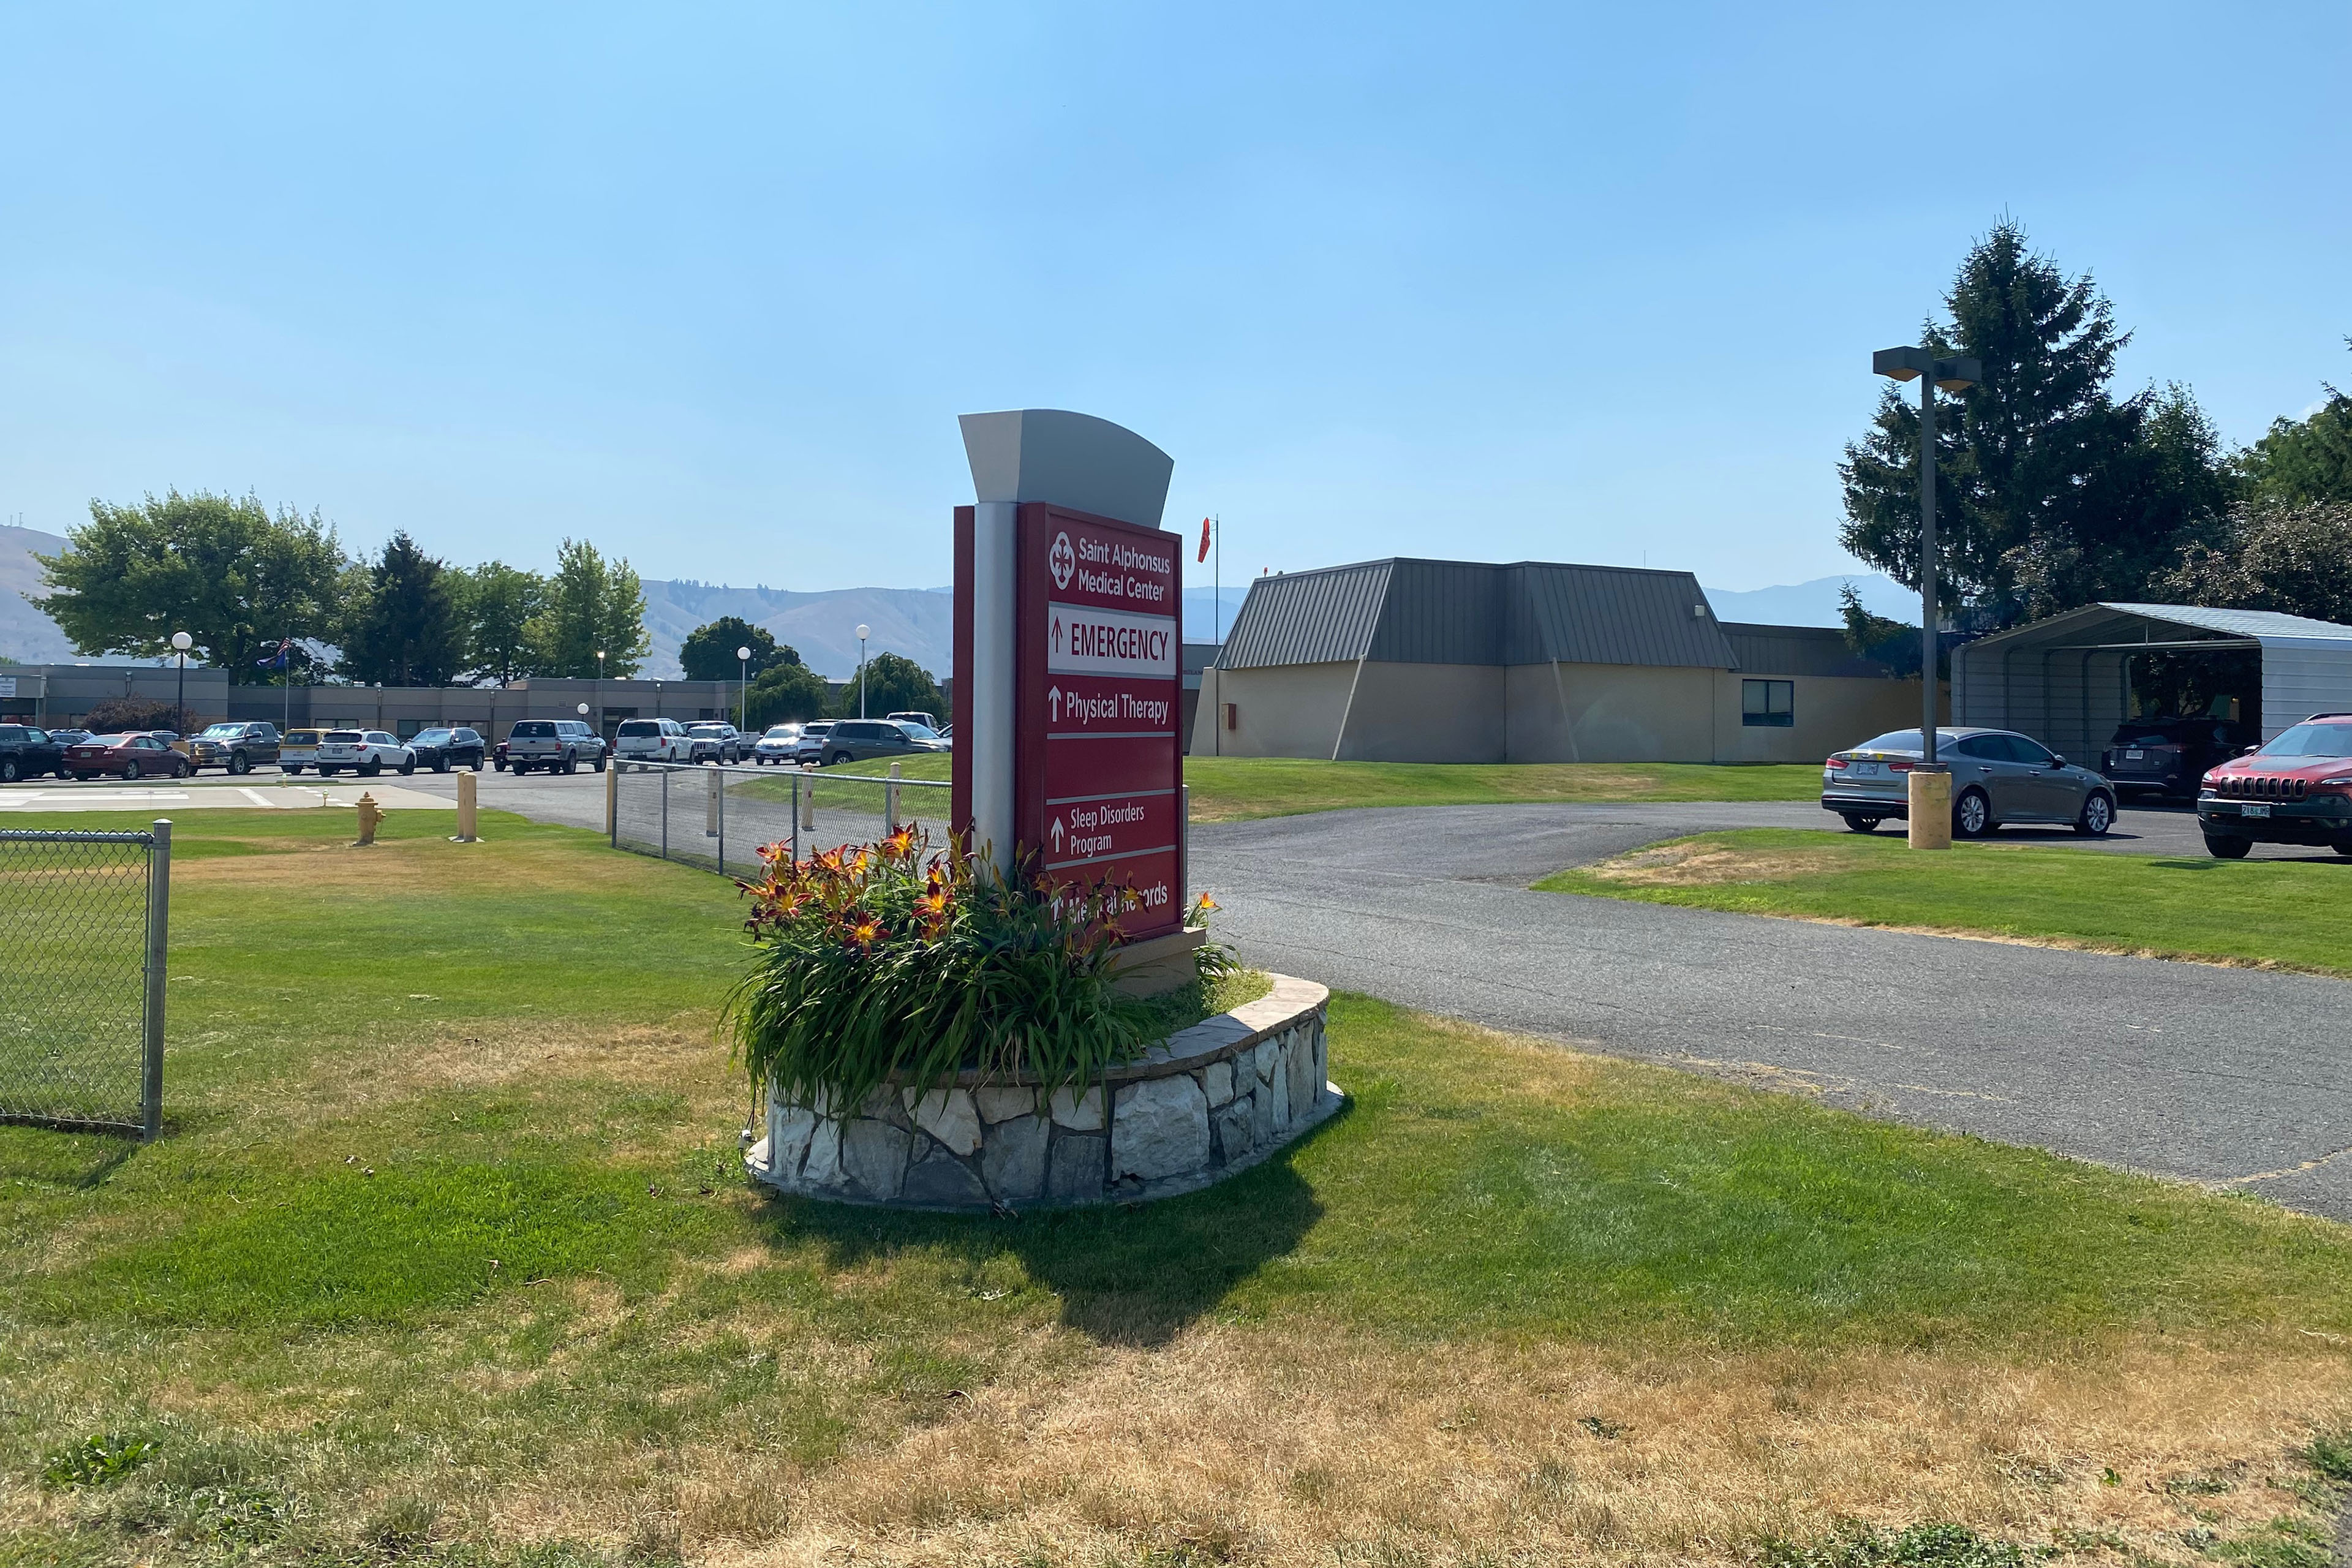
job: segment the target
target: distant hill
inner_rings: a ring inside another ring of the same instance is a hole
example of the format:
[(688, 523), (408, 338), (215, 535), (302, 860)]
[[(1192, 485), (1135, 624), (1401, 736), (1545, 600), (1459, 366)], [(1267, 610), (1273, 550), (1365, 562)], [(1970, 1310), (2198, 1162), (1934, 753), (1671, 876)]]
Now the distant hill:
[(1742, 591), (1705, 588), (1716, 616), (1722, 620), (1789, 626), (1843, 626), (1839, 590), (1848, 582), (1854, 584), (1864, 607), (1874, 614), (1917, 625), (1919, 606), (1918, 595), (1881, 574), (1859, 573), (1814, 579), (1804, 583)]
[(952, 648), (952, 595), (943, 590), (867, 587), (821, 592), (797, 592), (760, 587), (739, 588), (685, 580), (646, 580), (643, 584), (652, 651), (641, 674), (667, 679), (681, 676), (677, 647), (695, 628), (726, 615), (738, 616), (796, 649), (811, 668), (830, 679), (845, 679), (855, 675), (858, 656), (856, 626), (869, 625), (868, 657), (888, 651), (908, 658), (939, 679), (950, 674)]
[(35, 553), (55, 554), (68, 547), (65, 538), (16, 526), (0, 526), (0, 654), (21, 663), (70, 662), (75, 657), (69, 643), (55, 623), (26, 601), (26, 595), (44, 595), (47, 591)]

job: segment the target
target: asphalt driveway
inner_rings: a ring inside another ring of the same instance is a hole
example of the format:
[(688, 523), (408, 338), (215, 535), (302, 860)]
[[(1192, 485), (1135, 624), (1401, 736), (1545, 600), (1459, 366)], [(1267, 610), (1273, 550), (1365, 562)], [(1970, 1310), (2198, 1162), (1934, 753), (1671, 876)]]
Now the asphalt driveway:
[[(2232, 1184), (2315, 1213), (2352, 1219), (2352, 982), (1857, 929), (1528, 890), (1534, 879), (1672, 836), (1714, 828), (1822, 825), (1811, 805), (1678, 805), (1435, 807), (1333, 813), (1193, 828), (1192, 885), (1218, 898), (1220, 932), (1251, 963), (1454, 1016), (1812, 1095), (1861, 1110), (2200, 1182)], [(2096, 846), (2116, 852), (2203, 854), (2192, 820), (2165, 813), (2126, 813), (2131, 837)]]

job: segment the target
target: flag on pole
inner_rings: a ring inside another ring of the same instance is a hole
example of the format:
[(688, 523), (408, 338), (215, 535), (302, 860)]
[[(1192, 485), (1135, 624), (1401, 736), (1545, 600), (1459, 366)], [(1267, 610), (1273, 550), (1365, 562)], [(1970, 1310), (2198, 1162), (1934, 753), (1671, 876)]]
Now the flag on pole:
[(1196, 563), (1206, 561), (1211, 546), (1211, 520), (1205, 517), (1202, 521), (1201, 539), (1196, 558)]
[(282, 640), (274, 653), (256, 659), (257, 668), (286, 668), (290, 661), (291, 637)]

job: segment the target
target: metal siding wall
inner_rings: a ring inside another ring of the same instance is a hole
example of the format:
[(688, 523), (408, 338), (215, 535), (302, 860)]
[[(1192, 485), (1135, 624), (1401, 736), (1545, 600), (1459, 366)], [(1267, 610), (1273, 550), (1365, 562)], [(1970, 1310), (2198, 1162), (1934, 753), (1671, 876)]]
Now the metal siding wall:
[(2315, 712), (2352, 710), (2352, 644), (2315, 639), (2273, 640), (2265, 637), (2262, 652), (2263, 741), (2268, 741)]

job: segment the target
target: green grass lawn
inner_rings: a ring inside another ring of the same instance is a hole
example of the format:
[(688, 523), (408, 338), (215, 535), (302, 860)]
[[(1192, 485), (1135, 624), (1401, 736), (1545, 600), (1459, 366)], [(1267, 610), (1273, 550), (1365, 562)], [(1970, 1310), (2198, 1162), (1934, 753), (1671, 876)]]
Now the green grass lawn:
[(1535, 884), (1541, 889), (1748, 912), (2043, 941), (2125, 952), (2203, 959), (2352, 975), (2352, 923), (2339, 919), (2281, 918), (2281, 912), (2331, 910), (2352, 889), (2352, 863), (2154, 858), (1984, 842), (1959, 842), (1948, 852), (1914, 852), (1897, 837), (1831, 836), (1806, 830), (1755, 829), (1700, 835), (1646, 848), (1601, 866), (1563, 871)]
[(1750, 801), (1811, 800), (1819, 796), (1819, 768), (1816, 764), (1551, 763), (1506, 764), (1331, 762), (1308, 759), (1196, 757), (1186, 758), (1185, 772), (1194, 821), (1234, 820), (1357, 807), (1572, 801)]
[(744, 1094), (711, 1037), (716, 1000), (744, 963), (737, 894), (720, 878), (604, 848), (594, 836), (485, 813), (483, 845), (449, 845), (446, 816), (393, 813), (374, 848), (350, 847), (348, 816), (215, 811), (179, 826), (167, 1138), (152, 1145), (0, 1127), (0, 1563), (617, 1563), (858, 1551), (859, 1560), (1200, 1565), (1214, 1562), (1748, 1561), (1770, 1535), (1818, 1536), (1846, 1514), (1889, 1526), (1941, 1518), (2021, 1539), (2076, 1528), (2156, 1551), (2188, 1501), (2250, 1541), (2275, 1516), (2304, 1531), (2335, 1495), (2299, 1446), (2352, 1416), (2352, 1231), (2266, 1205), (1494, 1035), (1349, 996), (1334, 1001), (1332, 1062), (1353, 1106), (1291, 1152), (1207, 1193), (1134, 1209), (971, 1220), (761, 1198), (740, 1179)]
[[(1184, 772), (1194, 822), (1238, 820), (1346, 808), (1568, 801), (1812, 801), (1820, 792), (1819, 767), (1811, 764), (1559, 763), (1530, 764), (1336, 763), (1311, 759), (1186, 757)], [(880, 812), (881, 786), (841, 783), (820, 785), (819, 808)], [(950, 775), (947, 756), (904, 760), (902, 777), (945, 779)], [(737, 788), (769, 798), (789, 798), (791, 784), (780, 777), (753, 780)], [(943, 802), (920, 791), (905, 794), (907, 812), (945, 814)], [(866, 763), (819, 771), (824, 773), (880, 774), (885, 764)]]

